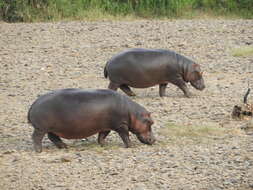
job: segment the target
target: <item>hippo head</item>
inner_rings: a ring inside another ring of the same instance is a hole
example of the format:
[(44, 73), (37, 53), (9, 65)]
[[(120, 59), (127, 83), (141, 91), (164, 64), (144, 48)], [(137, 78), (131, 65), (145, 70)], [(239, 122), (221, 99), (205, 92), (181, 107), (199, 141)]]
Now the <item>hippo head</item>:
[(195, 63), (192, 66), (191, 64), (191, 68), (186, 78), (188, 82), (190, 82), (191, 85), (195, 88), (199, 90), (203, 90), (205, 87), (204, 81), (202, 76), (203, 72), (201, 72), (200, 67), (200, 65)]
[(151, 126), (154, 123), (149, 112), (145, 113), (142, 113), (137, 116), (131, 115), (131, 127), (130, 131), (135, 134), (140, 141), (141, 142), (145, 144), (151, 145), (155, 142), (155, 138), (152, 131)]

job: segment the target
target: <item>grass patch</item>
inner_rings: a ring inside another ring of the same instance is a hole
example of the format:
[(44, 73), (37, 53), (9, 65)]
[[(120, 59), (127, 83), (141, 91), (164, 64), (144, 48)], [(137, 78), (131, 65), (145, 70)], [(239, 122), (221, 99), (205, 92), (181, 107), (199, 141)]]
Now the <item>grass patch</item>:
[(237, 48), (233, 50), (232, 51), (232, 55), (238, 57), (240, 57), (253, 56), (253, 46), (245, 46), (243, 47)]
[(221, 16), (236, 15), (241, 18), (245, 18), (249, 19), (253, 18), (253, 11), (252, 13), (253, 4), (253, 0), (227, 0), (223, 1), (213, 0), (28, 0), (0, 0), (0, 19), (9, 22), (30, 22), (45, 21), (68, 20), (94, 20), (115, 19), (128, 17), (141, 18), (147, 18), (151, 19), (156, 18), (195, 18), (198, 11), (204, 13), (209, 12), (213, 15)]
[(183, 144), (191, 142), (196, 143), (201, 143), (210, 142), (211, 140), (215, 140), (215, 139), (224, 137), (227, 133), (228, 131), (222, 128), (217, 127), (213, 126), (198, 126), (186, 125), (188, 126), (181, 125), (177, 125), (169, 123), (166, 127), (161, 129), (159, 132), (162, 135), (166, 137), (166, 141), (160, 142), (163, 146), (169, 143), (176, 143)]

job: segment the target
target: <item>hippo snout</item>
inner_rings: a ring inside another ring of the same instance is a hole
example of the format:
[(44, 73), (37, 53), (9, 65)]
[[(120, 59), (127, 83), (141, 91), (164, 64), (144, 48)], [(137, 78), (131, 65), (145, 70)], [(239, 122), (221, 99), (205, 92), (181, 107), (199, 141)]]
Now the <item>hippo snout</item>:
[(199, 87), (199, 91), (200, 89), (201, 91), (205, 89), (205, 85), (203, 85)]
[(156, 140), (154, 136), (153, 135), (147, 136), (149, 137), (144, 137), (141, 135), (137, 135), (137, 137), (140, 141), (141, 142), (145, 144), (151, 145), (155, 143)]
[(149, 139), (148, 138), (148, 143), (147, 144), (151, 145), (155, 143), (156, 139), (154, 137)]
[(190, 81), (191, 85), (196, 89), (198, 90), (202, 90), (201, 91), (205, 89), (205, 87), (204, 80), (202, 79), (195, 81)]

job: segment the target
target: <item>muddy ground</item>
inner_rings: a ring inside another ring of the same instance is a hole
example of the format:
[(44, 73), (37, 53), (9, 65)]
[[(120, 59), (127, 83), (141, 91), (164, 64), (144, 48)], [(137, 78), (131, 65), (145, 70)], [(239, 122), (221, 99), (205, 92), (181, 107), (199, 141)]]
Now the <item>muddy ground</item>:
[[(146, 189), (197, 190), (244, 190), (253, 189), (253, 136), (246, 134), (241, 128), (247, 121), (234, 121), (230, 116), (233, 106), (242, 102), (242, 98), (248, 87), (248, 80), (252, 86), (253, 67), (246, 69), (249, 64), (253, 64), (253, 57), (233, 57), (231, 51), (236, 48), (253, 44), (253, 20), (182, 20), (145, 21), (91, 22), (64, 22), (50, 23), (14, 24), (0, 23), (0, 149), (0, 190), (14, 189), (27, 190), (33, 189), (48, 190), (103, 189), (142, 190)], [(181, 91), (173, 85), (168, 85), (165, 98), (158, 97), (158, 87), (143, 89), (132, 89), (138, 95), (133, 99), (151, 111), (155, 122), (153, 129), (158, 141), (154, 146), (143, 145), (132, 134), (133, 147), (128, 149), (123, 148), (123, 143), (115, 133), (110, 134), (107, 139), (107, 146), (102, 148), (97, 144), (95, 136), (86, 140), (64, 140), (70, 147), (66, 150), (58, 150), (46, 137), (43, 142), (43, 152), (39, 154), (34, 152), (31, 140), (33, 128), (27, 124), (27, 111), (32, 102), (40, 95), (54, 89), (73, 87), (88, 88), (106, 88), (109, 82), (103, 76), (103, 68), (107, 60), (113, 55), (127, 48), (135, 47), (171, 49), (191, 58), (200, 64), (204, 72), (204, 76), (207, 88), (202, 92), (189, 87), (193, 95), (190, 99), (184, 97)], [(171, 134), (167, 129), (172, 125), (179, 126), (200, 126), (214, 128), (221, 131), (212, 135), (199, 136), (193, 138), (182, 135)]]

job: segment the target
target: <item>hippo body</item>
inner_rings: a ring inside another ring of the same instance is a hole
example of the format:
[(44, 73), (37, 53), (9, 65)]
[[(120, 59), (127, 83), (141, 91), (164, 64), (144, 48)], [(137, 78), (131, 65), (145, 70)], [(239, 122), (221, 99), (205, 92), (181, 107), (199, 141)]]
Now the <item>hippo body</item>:
[(159, 84), (159, 94), (161, 97), (165, 95), (165, 90), (168, 83), (171, 83), (177, 86), (184, 92), (185, 96), (189, 97), (190, 93), (186, 85), (187, 82), (190, 82), (192, 86), (199, 90), (203, 90), (205, 87), (203, 78), (200, 70), (200, 66), (191, 60), (173, 51), (168, 50), (156, 49), (130, 49), (122, 52), (116, 55), (109, 60), (106, 65), (104, 69), (104, 74), (105, 78), (109, 77), (110, 83), (108, 87), (109, 89), (116, 90), (119, 88), (124, 91), (127, 95), (131, 96), (135, 95), (129, 87), (140, 88), (145, 88), (153, 86)]
[(145, 108), (134, 102), (127, 97), (111, 90), (93, 90), (71, 89), (61, 89), (49, 93), (39, 97), (31, 106), (28, 113), (28, 122), (32, 124), (34, 128), (34, 132), (32, 136), (35, 151), (40, 152), (42, 151), (42, 140), (45, 134), (48, 134), (48, 138), (59, 148), (66, 148), (66, 144), (61, 141), (60, 137), (68, 139), (78, 139), (85, 138), (98, 133), (98, 142), (103, 146), (105, 138), (109, 133), (112, 130), (116, 131), (122, 139), (126, 147), (130, 147), (129, 131), (135, 134), (142, 143), (149, 144), (153, 144), (155, 140), (152, 133), (151, 126), (153, 123), (149, 112)]

